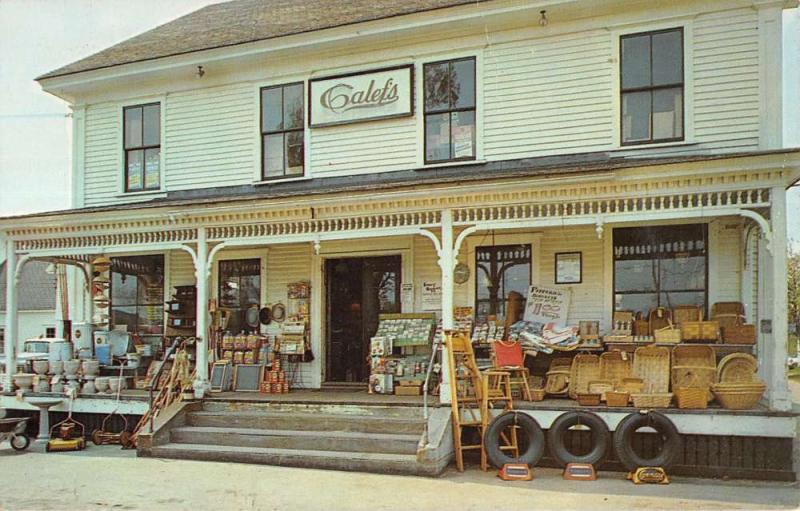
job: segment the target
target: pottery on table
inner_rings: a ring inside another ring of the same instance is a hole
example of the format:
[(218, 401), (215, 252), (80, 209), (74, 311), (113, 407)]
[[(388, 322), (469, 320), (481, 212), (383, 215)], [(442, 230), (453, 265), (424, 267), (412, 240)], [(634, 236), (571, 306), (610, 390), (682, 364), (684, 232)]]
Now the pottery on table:
[(109, 387), (109, 377), (96, 377), (94, 381), (95, 387), (98, 393), (104, 393), (108, 391)]
[(33, 384), (34, 374), (24, 373), (18, 373), (14, 375), (14, 382), (17, 387), (23, 391), (30, 390)]
[(55, 376), (51, 382), (51, 392), (58, 393), (62, 393), (64, 390), (64, 385), (61, 377), (59, 376)]
[(48, 365), (49, 365), (49, 370), (50, 374), (57, 375), (62, 373), (64, 368), (63, 361), (50, 361)]
[(32, 362), (32, 366), (35, 373), (39, 375), (44, 375), (48, 372), (49, 366), (48, 361), (44, 360), (35, 360)]
[(97, 393), (97, 389), (96, 388), (94, 379), (88, 379), (84, 384), (82, 389), (82, 393), (85, 394), (93, 394)]
[(126, 386), (125, 378), (114, 377), (109, 379), (109, 386), (111, 393), (115, 393), (119, 390), (125, 390)]
[(77, 359), (70, 360), (64, 361), (64, 371), (67, 376), (76, 376), (80, 367), (81, 361)]
[(98, 374), (100, 365), (99, 361), (95, 360), (82, 360), (82, 371), (85, 376), (94, 376)]

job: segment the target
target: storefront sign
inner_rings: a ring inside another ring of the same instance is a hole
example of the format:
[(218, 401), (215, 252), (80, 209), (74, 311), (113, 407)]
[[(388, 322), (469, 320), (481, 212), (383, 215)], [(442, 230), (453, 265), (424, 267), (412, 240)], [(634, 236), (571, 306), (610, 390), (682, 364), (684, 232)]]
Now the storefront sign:
[(314, 127), (326, 126), (413, 115), (413, 66), (403, 66), (353, 74), (310, 80), (310, 113), (309, 126)]
[(441, 309), (442, 289), (440, 282), (427, 281), (422, 283), (422, 291), (421, 300), (422, 310), (428, 311)]
[(527, 299), (524, 317), (525, 321), (545, 324), (550, 323), (554, 323), (558, 326), (566, 326), (569, 308), (570, 296), (568, 289), (558, 289), (535, 286), (530, 286)]

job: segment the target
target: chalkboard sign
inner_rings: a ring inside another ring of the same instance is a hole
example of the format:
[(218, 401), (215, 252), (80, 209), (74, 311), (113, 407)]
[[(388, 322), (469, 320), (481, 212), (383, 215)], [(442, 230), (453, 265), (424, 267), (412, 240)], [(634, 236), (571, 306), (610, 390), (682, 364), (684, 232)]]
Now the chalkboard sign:
[(210, 390), (213, 392), (222, 392), (230, 390), (232, 372), (232, 368), (229, 361), (222, 362), (215, 362), (212, 367), (211, 374), (211, 386)]
[(263, 379), (264, 365), (262, 364), (239, 364), (235, 366), (234, 373), (234, 391), (260, 391), (260, 384)]

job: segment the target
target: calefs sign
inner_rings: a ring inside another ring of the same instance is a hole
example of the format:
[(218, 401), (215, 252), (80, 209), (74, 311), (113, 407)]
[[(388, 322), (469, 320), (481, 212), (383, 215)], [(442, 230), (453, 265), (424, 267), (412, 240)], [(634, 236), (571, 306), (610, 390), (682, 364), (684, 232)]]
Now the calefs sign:
[(310, 80), (310, 126), (317, 127), (413, 115), (413, 66), (403, 66), (341, 76)]

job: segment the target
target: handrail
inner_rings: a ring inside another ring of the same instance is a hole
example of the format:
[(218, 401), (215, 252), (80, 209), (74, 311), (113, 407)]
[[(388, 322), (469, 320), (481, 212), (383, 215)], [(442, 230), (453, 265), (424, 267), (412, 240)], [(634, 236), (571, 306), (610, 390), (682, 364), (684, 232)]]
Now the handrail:
[(434, 361), (438, 351), (446, 335), (452, 335), (452, 331), (448, 330), (449, 331), (443, 331), (438, 341), (432, 347), (432, 352), (426, 372), (426, 374), (423, 386), (423, 414), (425, 422), (423, 433), (423, 445), (427, 446), (429, 443), (429, 428), (428, 424), (429, 420), (428, 397), (428, 392), (429, 382), (434, 365)]
[(154, 433), (154, 417), (153, 404), (154, 398), (153, 393), (154, 387), (158, 382), (166, 362), (169, 358), (183, 341), (182, 337), (177, 337), (172, 344), (167, 350), (161, 364), (159, 366), (153, 375), (147, 387), (149, 395), (149, 426), (150, 434)]

